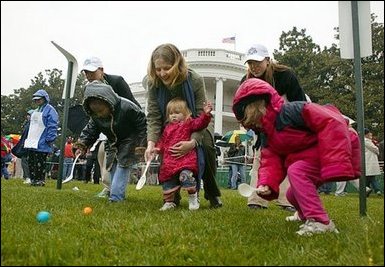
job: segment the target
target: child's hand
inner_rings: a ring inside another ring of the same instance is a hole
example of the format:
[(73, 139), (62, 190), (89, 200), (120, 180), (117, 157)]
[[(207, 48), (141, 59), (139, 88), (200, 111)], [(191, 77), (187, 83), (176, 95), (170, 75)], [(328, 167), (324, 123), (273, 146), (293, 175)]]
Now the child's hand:
[(160, 154), (161, 150), (160, 148), (156, 147), (154, 149), (154, 153), (156, 154)]
[(269, 186), (263, 185), (261, 185), (257, 187), (256, 191), (258, 195), (269, 195), (271, 194), (271, 190), (270, 190)]
[(204, 105), (203, 109), (206, 114), (209, 114), (212, 110), (213, 109), (212, 104), (209, 100), (206, 104), (205, 102)]

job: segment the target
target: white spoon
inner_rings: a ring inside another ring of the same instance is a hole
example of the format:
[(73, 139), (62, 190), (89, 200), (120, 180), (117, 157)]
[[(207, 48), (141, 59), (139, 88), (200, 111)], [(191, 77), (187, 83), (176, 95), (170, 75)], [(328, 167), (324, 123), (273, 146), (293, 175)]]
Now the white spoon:
[(258, 192), (258, 189), (250, 186), (251, 185), (249, 185), (245, 183), (241, 183), (243, 184), (239, 184), (238, 188), (238, 192), (243, 196), (245, 197), (249, 197), (251, 196), (253, 192)]
[(143, 173), (138, 181), (136, 185), (136, 190), (138, 190), (142, 189), (146, 181), (146, 173), (148, 169), (151, 162), (151, 160), (147, 161), (145, 169)]
[(76, 163), (80, 155), (81, 154), (77, 155), (73, 163), (73, 164), (70, 175), (63, 181), (62, 180), (62, 184), (66, 183), (73, 179), (73, 174), (75, 166)]

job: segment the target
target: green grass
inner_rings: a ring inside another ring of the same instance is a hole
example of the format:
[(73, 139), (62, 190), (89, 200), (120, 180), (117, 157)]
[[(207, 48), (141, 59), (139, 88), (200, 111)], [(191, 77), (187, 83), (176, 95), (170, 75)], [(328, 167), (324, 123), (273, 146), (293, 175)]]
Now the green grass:
[[(286, 222), (285, 218), (289, 213), (272, 204), (269, 209), (256, 211), (246, 208), (246, 199), (240, 196), (237, 191), (222, 189), (223, 208), (210, 210), (208, 201), (201, 198), (201, 208), (193, 213), (188, 210), (187, 195), (183, 192), (181, 206), (175, 210), (164, 212), (158, 210), (162, 205), (161, 186), (145, 186), (141, 191), (136, 191), (134, 185), (129, 185), (127, 192), (127, 200), (122, 203), (109, 203), (105, 200), (94, 196), (102, 189), (102, 185), (86, 184), (76, 181), (64, 185), (61, 190), (56, 189), (56, 181), (50, 179), (45, 187), (33, 187), (23, 184), (21, 179), (1, 180), (1, 266), (12, 266), (37, 265), (51, 266), (92, 265), (118, 266), (131, 265), (204, 265), (247, 265), (251, 266), (260, 265), (340, 265), (353, 266), (384, 265), (384, 198), (372, 195), (367, 201), (368, 217), (360, 217), (358, 195), (353, 193), (345, 197), (321, 196), (327, 210), (339, 229), (340, 234), (330, 233), (306, 237), (296, 235), (300, 222)], [(36, 214), (42, 210), (46, 210), (52, 213), (52, 218), (48, 223), (40, 224), (36, 221)], [(86, 205), (92, 207), (94, 212), (90, 215), (85, 215), (81, 212)], [(76, 185), (80, 191), (72, 190)]]

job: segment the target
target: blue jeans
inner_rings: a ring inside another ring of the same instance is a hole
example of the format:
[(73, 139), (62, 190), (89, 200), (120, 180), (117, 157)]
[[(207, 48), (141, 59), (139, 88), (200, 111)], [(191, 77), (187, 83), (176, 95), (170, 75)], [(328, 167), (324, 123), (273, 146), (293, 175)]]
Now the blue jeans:
[(131, 164), (129, 167), (121, 167), (115, 162), (112, 167), (110, 174), (111, 174), (111, 188), (109, 200), (113, 202), (116, 202), (121, 201), (125, 199), (125, 195), (128, 182), (128, 178), (129, 178), (132, 166)]
[(71, 170), (73, 163), (73, 158), (64, 158), (63, 167), (63, 177), (62, 175), (63, 179), (64, 179), (70, 176)]
[(238, 173), (239, 171), (241, 182), (241, 183), (245, 183), (246, 182), (245, 171), (245, 165), (241, 164), (232, 164), (231, 167), (232, 171), (231, 184), (231, 189), (237, 189), (238, 183), (237, 185)]

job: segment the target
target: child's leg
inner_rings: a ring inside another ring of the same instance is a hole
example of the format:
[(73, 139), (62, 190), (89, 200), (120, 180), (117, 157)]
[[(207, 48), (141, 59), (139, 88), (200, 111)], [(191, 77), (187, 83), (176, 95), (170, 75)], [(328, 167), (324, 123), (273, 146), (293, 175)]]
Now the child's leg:
[(330, 220), (322, 205), (317, 189), (317, 185), (321, 184), (320, 177), (320, 169), (318, 165), (304, 161), (297, 161), (288, 168), (288, 176), (291, 186), (287, 193), (287, 198), (292, 205), (297, 209), (299, 217), (306, 220), (313, 219), (317, 222), (320, 222), (324, 224), (328, 224)]
[(194, 177), (192, 171), (188, 170), (182, 170), (179, 176), (179, 180), (181, 184), (181, 187), (188, 192), (189, 196), (189, 209), (191, 210), (195, 210), (199, 209), (200, 204), (199, 203), (198, 194), (196, 189), (197, 181)]
[(179, 182), (177, 178), (174, 177), (162, 183), (163, 195), (163, 201), (166, 202), (174, 202), (175, 204), (175, 197), (177, 193), (180, 189), (181, 187)]
[(196, 188), (197, 182), (193, 175), (192, 171), (188, 170), (182, 170), (179, 176), (179, 180), (182, 188), (188, 192), (188, 194), (193, 194), (197, 192)]
[(111, 191), (109, 200), (113, 202), (121, 201), (125, 199), (126, 188), (128, 182), (128, 178), (130, 174), (131, 167), (124, 167), (126, 168), (121, 167), (116, 163), (114, 163), (114, 165), (111, 170), (111, 175), (112, 179), (111, 186)]

